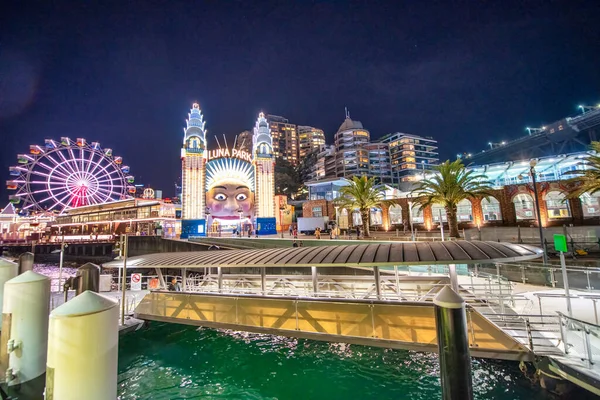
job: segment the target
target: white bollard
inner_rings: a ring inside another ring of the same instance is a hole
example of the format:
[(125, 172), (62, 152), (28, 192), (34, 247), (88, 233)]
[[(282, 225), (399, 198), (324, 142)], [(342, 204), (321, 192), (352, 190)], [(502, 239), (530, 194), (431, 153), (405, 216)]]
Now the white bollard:
[(47, 367), (46, 374), (46, 400), (114, 400), (117, 395), (118, 339), (119, 310), (115, 301), (91, 291), (86, 291), (51, 312), (50, 316)]
[[(0, 309), (2, 309), (3, 296), (4, 290), (4, 284), (9, 280), (17, 276), (18, 274), (18, 264), (8, 260), (4, 259), (0, 259)], [(2, 325), (2, 316), (0, 313), (0, 328)]]
[(6, 380), (9, 386), (25, 383), (43, 375), (45, 371), (47, 351), (48, 317), (50, 290), (50, 278), (29, 270), (14, 278), (9, 280), (4, 284), (3, 305), (2, 311), (5, 316), (4, 325), (2, 332), (2, 343), (7, 343), (7, 348), (1, 350), (8, 352), (8, 362), (6, 374)]

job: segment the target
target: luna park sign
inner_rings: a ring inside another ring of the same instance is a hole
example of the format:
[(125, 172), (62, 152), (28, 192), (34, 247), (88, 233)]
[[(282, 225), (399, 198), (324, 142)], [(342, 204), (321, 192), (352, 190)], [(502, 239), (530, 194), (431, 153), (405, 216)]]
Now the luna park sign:
[(208, 161), (221, 158), (236, 158), (252, 163), (252, 155), (245, 151), (236, 149), (221, 148), (213, 150), (209, 150), (207, 155)]

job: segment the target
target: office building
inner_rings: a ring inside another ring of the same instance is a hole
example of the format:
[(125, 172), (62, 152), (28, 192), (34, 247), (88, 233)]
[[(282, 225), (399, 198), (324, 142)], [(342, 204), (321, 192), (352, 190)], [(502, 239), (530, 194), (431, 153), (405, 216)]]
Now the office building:
[(372, 177), (375, 178), (376, 182), (383, 184), (393, 184), (392, 173), (390, 158), (389, 146), (387, 143), (375, 142), (364, 145), (369, 155), (369, 170), (368, 177)]
[(369, 131), (365, 129), (360, 121), (353, 121), (347, 111), (346, 117), (335, 135), (336, 166), (335, 176), (349, 178), (353, 176), (361, 176), (369, 174), (369, 152), (365, 146), (370, 142), (370, 135)]
[(267, 115), (266, 119), (269, 125), (273, 140), (273, 150), (276, 158), (285, 160), (289, 162), (295, 167), (299, 161), (299, 152), (297, 130), (297, 125), (289, 123), (289, 120), (281, 116), (271, 115)]
[(390, 160), (392, 177), (395, 184), (402, 182), (407, 182), (416, 181), (421, 176), (439, 163), (437, 141), (433, 139), (405, 133), (397, 132), (395, 133), (386, 135), (379, 141), (389, 145)]
[(300, 159), (311, 153), (315, 151), (319, 151), (321, 146), (325, 145), (325, 135), (323, 130), (314, 127), (308, 126), (297, 126), (298, 134), (298, 143), (299, 155)]

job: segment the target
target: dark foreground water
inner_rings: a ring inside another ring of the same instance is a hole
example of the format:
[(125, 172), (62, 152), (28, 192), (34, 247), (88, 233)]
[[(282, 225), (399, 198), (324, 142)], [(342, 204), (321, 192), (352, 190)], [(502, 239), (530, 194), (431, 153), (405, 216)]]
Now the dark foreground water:
[[(119, 399), (278, 399), (381, 399), (432, 400), (441, 398), (437, 355), (406, 351), (287, 338), (169, 324), (154, 323), (147, 329), (120, 337), (119, 370)], [(504, 400), (537, 399), (553, 399), (521, 374), (517, 364), (478, 359), (473, 361), (475, 398)]]

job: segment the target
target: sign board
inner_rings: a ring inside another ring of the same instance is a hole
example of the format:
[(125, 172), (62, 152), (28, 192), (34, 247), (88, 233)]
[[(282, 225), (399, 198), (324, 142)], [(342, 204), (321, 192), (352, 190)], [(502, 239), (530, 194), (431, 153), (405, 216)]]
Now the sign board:
[(141, 283), (142, 279), (142, 275), (138, 273), (133, 273), (131, 276), (131, 290), (134, 291), (138, 291), (142, 290)]
[(554, 234), (554, 244), (555, 250), (561, 252), (565, 253), (568, 252), (566, 236), (561, 234)]

